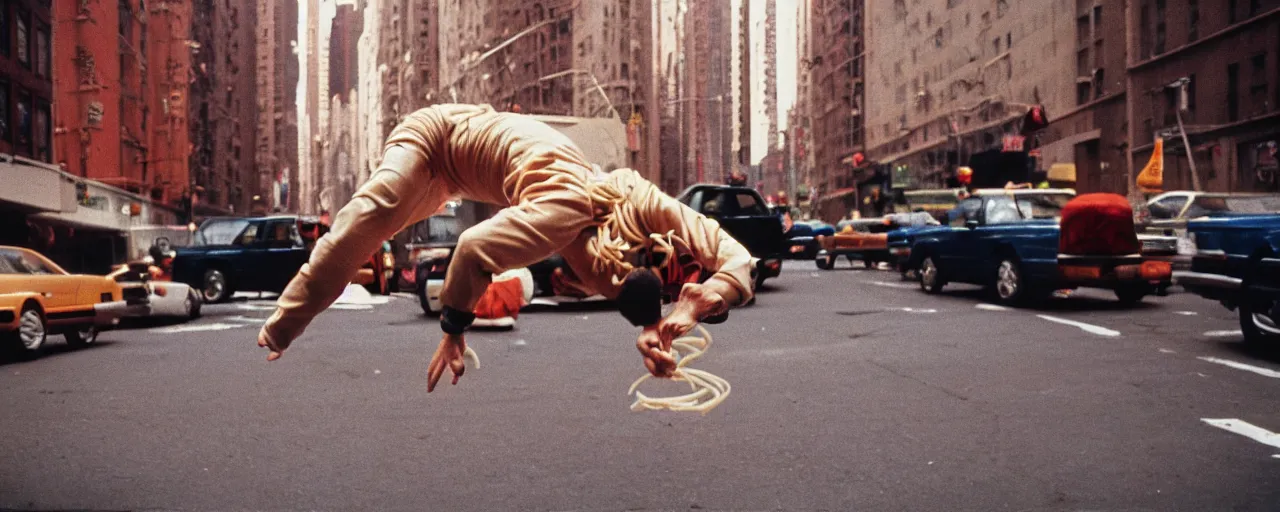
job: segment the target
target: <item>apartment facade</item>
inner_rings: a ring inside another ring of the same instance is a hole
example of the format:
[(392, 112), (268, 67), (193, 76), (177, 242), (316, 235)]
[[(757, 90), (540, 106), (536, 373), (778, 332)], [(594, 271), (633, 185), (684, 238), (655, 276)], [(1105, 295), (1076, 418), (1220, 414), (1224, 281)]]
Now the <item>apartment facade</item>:
[(228, 2), (195, 2), (191, 4), (191, 39), (197, 47), (190, 54), (191, 79), (187, 103), (190, 145), (189, 170), (192, 181), (204, 190), (194, 206), (197, 212), (236, 214), (249, 211), (251, 197), (264, 192), (257, 188), (254, 144), (256, 137), (256, 79), (254, 67), (256, 52), (255, 40), (256, 12), (252, 0), (232, 0)]
[(26, 0), (15, 0), (0, 3), (0, 152), (50, 163), (54, 162), (53, 139), (53, 102), (54, 98), (53, 75), (53, 21), (48, 1)]
[[(871, 51), (867, 45), (867, 10), (884, 7), (879, 3), (856, 0), (811, 0), (808, 4), (806, 27), (809, 34), (805, 52), (799, 60), (804, 70), (808, 123), (803, 134), (796, 134), (799, 139), (806, 139), (813, 158), (808, 172), (813, 198), (815, 214), (823, 218), (839, 219), (857, 204), (855, 189), (861, 176), (855, 174), (855, 169), (863, 166), (864, 159), (856, 156), (864, 153), (868, 138), (864, 132), (865, 104), (875, 101), (864, 97), (866, 62)], [(886, 46), (884, 52), (901, 52)]]
[(291, 1), (256, 2), (256, 91), (258, 105), (255, 152), (256, 176), (253, 177), (257, 189), (263, 192), (251, 198), (251, 212), (259, 214), (281, 211), (294, 211), (296, 199), (289, 189), (298, 185), (298, 126), (295, 99), (300, 72), (298, 59), (293, 55), (293, 44), (297, 39), (298, 3)]
[[(1255, 192), (1280, 192), (1277, 163), (1277, 148), (1280, 137), (1280, 0), (1171, 2), (1166, 0), (1139, 0), (1131, 19), (1134, 45), (1129, 70), (1132, 86), (1132, 165), (1136, 174), (1150, 158), (1156, 136), (1164, 138), (1164, 189), (1194, 189), (1192, 163), (1201, 188), (1208, 191)], [(1182, 134), (1184, 130), (1193, 160), (1188, 160)]]

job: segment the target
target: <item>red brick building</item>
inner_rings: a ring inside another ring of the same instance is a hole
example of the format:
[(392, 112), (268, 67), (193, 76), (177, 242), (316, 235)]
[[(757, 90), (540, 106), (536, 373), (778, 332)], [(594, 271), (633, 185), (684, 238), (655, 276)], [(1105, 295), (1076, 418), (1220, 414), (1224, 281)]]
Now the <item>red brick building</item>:
[(57, 36), (54, 46), (54, 98), (58, 107), (54, 114), (54, 161), (73, 174), (110, 184), (132, 192), (150, 194), (153, 185), (161, 182), (148, 166), (147, 155), (148, 109), (145, 70), (147, 28), (146, 17), (138, 0), (121, 0), (117, 2), (81, 2), (77, 0), (55, 0), (53, 10)]

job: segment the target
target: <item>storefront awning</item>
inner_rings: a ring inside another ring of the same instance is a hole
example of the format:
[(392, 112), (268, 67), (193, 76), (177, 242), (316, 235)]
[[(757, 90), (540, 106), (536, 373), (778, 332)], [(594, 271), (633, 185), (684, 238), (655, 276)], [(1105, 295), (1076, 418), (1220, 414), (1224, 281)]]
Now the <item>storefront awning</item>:
[(3, 155), (0, 159), (0, 184), (0, 205), (9, 204), (21, 209), (36, 212), (73, 212), (76, 208), (73, 184), (64, 178), (63, 173), (49, 165)]

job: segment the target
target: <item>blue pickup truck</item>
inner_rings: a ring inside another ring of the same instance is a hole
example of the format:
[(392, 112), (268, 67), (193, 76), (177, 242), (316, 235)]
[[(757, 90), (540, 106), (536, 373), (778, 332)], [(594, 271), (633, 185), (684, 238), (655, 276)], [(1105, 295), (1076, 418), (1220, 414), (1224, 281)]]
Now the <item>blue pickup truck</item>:
[[(1068, 204), (1077, 198), (1074, 191), (1062, 189), (984, 189), (961, 201), (948, 216), (948, 225), (911, 231), (907, 268), (918, 271), (921, 288), (929, 293), (938, 293), (947, 283), (957, 282), (983, 285), (992, 290), (1000, 301), (1013, 304), (1026, 303), (1060, 289), (1091, 287), (1112, 289), (1121, 302), (1132, 303), (1169, 286), (1171, 270), (1169, 263), (1145, 258), (1133, 224), (1132, 212), (1127, 205), (1112, 214), (1104, 224), (1090, 218), (1087, 236), (1092, 242), (1088, 250), (1075, 250), (1059, 223)], [(899, 235), (889, 249), (901, 252), (904, 237)]]
[(1214, 216), (1188, 221), (1187, 229), (1194, 252), (1190, 271), (1175, 272), (1176, 282), (1187, 290), (1209, 299), (1219, 301), (1229, 309), (1238, 311), (1240, 326), (1247, 343), (1261, 345), (1265, 343), (1274, 344), (1280, 342), (1280, 214), (1254, 214)]

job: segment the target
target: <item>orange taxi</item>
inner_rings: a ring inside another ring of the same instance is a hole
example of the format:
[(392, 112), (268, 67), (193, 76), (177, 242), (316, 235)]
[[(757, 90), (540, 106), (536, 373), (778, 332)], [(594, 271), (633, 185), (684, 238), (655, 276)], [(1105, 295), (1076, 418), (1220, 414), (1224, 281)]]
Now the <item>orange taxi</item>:
[(44, 256), (25, 248), (0, 246), (0, 340), (10, 349), (25, 355), (37, 354), (49, 334), (62, 335), (72, 346), (83, 346), (94, 342), (100, 329), (116, 325), (124, 314), (149, 311), (149, 299), (144, 289), (126, 292), (111, 277), (70, 274)]

